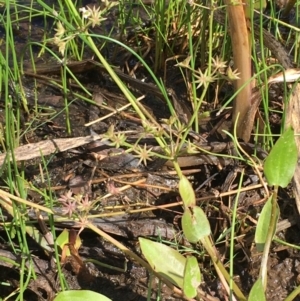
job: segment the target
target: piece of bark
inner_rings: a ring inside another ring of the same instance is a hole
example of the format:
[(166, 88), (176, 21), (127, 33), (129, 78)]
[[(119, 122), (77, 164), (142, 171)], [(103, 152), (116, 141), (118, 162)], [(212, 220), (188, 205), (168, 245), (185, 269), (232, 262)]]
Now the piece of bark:
[[(29, 160), (35, 158), (52, 154), (58, 152), (62, 152), (74, 148), (81, 146), (102, 138), (102, 136), (98, 135), (90, 135), (90, 136), (71, 138), (51, 139), (34, 143), (27, 144), (16, 148), (13, 152), (14, 154), (14, 160), (19, 161)], [(0, 166), (2, 166), (6, 160), (11, 161), (12, 159), (12, 155), (10, 151), (9, 153), (5, 153), (0, 155)], [(9, 158), (5, 157), (9, 156)]]

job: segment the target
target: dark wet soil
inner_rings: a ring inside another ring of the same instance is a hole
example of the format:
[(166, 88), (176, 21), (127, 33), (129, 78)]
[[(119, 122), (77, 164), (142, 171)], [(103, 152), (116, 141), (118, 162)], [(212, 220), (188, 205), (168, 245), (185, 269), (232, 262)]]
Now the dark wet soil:
[[(124, 149), (98, 141), (45, 157), (47, 164), (47, 174), (40, 158), (24, 161), (25, 177), (29, 184), (28, 196), (33, 202), (44, 203), (43, 199), (34, 187), (53, 194), (56, 199), (71, 189), (73, 193), (87, 195), (91, 200), (100, 201), (90, 213), (103, 215), (92, 220), (96, 225), (136, 253), (141, 254), (137, 240), (140, 236), (163, 240), (167, 243), (176, 242), (187, 248), (187, 243), (181, 235), (180, 220), (182, 209), (177, 203), (180, 198), (177, 190), (178, 178), (170, 162), (156, 157), (146, 165), (131, 154), (124, 153)], [(85, 102), (76, 95), (83, 95), (83, 91), (70, 81), (70, 91), (66, 97), (69, 111), (66, 111), (63, 92), (49, 84), (50, 79), (59, 79), (56, 66), (52, 63), (44, 63), (37, 59), (37, 76), (33, 76), (29, 63), (25, 68), (23, 83), (29, 105), (29, 111), (22, 116), (22, 138), (19, 144), (30, 144), (53, 139), (77, 137), (106, 133), (113, 126), (115, 133), (127, 131), (127, 142), (150, 146), (159, 153), (161, 151), (152, 135), (146, 135), (140, 121), (131, 110), (114, 112), (127, 102), (106, 72), (99, 66), (87, 63), (74, 71), (86, 89), (90, 91), (97, 105)], [(247, 296), (259, 273), (261, 255), (256, 252), (253, 244), (254, 226), (265, 200), (263, 189), (256, 186), (259, 182), (253, 170), (236, 161), (198, 154), (194, 156), (183, 156), (180, 160), (183, 172), (188, 176), (195, 189), (198, 202), (207, 213), (212, 229), (213, 237), (217, 241), (223, 232), (230, 227), (231, 215), (235, 194), (228, 196), (226, 192), (236, 189), (241, 173), (241, 169), (245, 167), (244, 187), (250, 189), (240, 194), (238, 202), (238, 238), (235, 248), (235, 280)], [(147, 300), (157, 300), (158, 296), (162, 296), (161, 300), (183, 300), (173, 295), (172, 291), (143, 268), (128, 259), (114, 246), (92, 232), (85, 230), (81, 233), (82, 245), (78, 251), (78, 256), (85, 264), (79, 267), (75, 256), (68, 258), (62, 267), (69, 289), (90, 289), (101, 293), (113, 300), (146, 300), (150, 286), (151, 294)], [(300, 262), (298, 250), (273, 243), (269, 260), (267, 300), (283, 300), (299, 283)], [(24, 294), (24, 300), (51, 300), (60, 289), (54, 258), (45, 254), (39, 246), (28, 237), (31, 254), (37, 278), (30, 281), (29, 287)], [(191, 134), (189, 139), (207, 150), (229, 155), (235, 150), (219, 129), (226, 127), (227, 115), (213, 116), (201, 122), (201, 135)], [(143, 68), (139, 66), (137, 74), (151, 86), (139, 84), (125, 77), (123, 79), (136, 97), (146, 94), (142, 103), (158, 122), (170, 116), (168, 108)], [(295, 206), (291, 190), (280, 190), (280, 224), (282, 228), (277, 234), (279, 238), (295, 245), (300, 244), (300, 238)], [(208, 260), (204, 257), (199, 259), (204, 279), (201, 288), (210, 295), (224, 301), (226, 295)], [(10, 283), (10, 287), (1, 285), (0, 297), (6, 297), (19, 287), (20, 271), (9, 264), (0, 262), (0, 282)], [(176, 80), (181, 77), (178, 69), (170, 67), (167, 86), (175, 91), (183, 119), (186, 118), (189, 103), (185, 100), (186, 90), (183, 83)], [(1, 230), (0, 255), (20, 263), (22, 257), (14, 255), (12, 245), (8, 242), (6, 232)], [(136, 61), (126, 53), (119, 51), (112, 64), (127, 76), (126, 64), (132, 67)], [(226, 264), (229, 259), (229, 240), (225, 237), (217, 245), (221, 260)], [(267, 153), (253, 144), (245, 144), (244, 148), (250, 154), (256, 153), (262, 161)], [(65, 228), (78, 230), (72, 222), (56, 222), (57, 235)], [(41, 26), (37, 22), (30, 32), (31, 39), (40, 39)], [(272, 127), (278, 127), (282, 116), (274, 113), (271, 117)], [(22, 52), (26, 39), (16, 41), (16, 47)], [(91, 258), (114, 268), (103, 267), (90, 262)], [(33, 79), (37, 80), (37, 99), (33, 93)], [(22, 36), (28, 30), (28, 24), (24, 23), (22, 27)], [(102, 117), (106, 117), (90, 126), (85, 125)], [(69, 116), (69, 132), (65, 125)], [(167, 208), (163, 206), (174, 203), (173, 207)], [(151, 51), (146, 59), (151, 62)], [(204, 110), (211, 110), (209, 103)], [(105, 215), (118, 212), (116, 216)], [(151, 206), (148, 211), (140, 210)], [(35, 218), (29, 211), (28, 217)], [(161, 206), (158, 211), (154, 206)], [(3, 114), (0, 119), (5, 122)]]

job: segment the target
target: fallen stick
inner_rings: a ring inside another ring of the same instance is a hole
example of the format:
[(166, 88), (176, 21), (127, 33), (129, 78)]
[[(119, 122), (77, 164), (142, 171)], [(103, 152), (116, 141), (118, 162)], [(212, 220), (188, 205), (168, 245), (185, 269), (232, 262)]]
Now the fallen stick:
[(4, 153), (0, 155), (0, 167), (4, 164), (6, 160), (11, 162), (13, 157), (16, 161), (23, 161), (48, 155), (61, 152), (81, 146), (100, 139), (103, 137), (99, 135), (91, 135), (89, 136), (72, 138), (68, 138), (50, 139), (42, 141), (35, 143), (28, 144), (18, 147), (13, 150), (13, 156), (11, 152)]

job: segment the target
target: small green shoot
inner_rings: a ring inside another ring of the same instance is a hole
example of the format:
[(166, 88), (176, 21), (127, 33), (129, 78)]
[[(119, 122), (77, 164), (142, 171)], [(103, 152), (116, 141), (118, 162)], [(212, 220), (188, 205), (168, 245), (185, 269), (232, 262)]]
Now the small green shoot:
[(296, 144), (294, 137), (294, 131), (292, 128), (288, 128), (282, 135), (278, 140), (272, 149), (264, 164), (264, 171), (267, 181), (269, 185), (276, 185), (285, 188), (290, 183), (295, 171), (296, 166), (298, 157)]

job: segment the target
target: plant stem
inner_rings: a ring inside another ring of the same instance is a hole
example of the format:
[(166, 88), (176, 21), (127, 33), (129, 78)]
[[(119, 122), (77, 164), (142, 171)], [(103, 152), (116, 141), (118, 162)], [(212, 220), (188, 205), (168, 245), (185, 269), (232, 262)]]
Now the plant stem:
[(289, 294), (286, 299), (283, 300), (285, 301), (291, 301), (295, 299), (300, 293), (300, 286), (298, 286), (295, 290), (291, 291), (293, 292)]
[[(227, 271), (223, 265), (220, 261), (217, 255), (209, 236), (205, 236), (201, 241), (201, 242), (208, 253), (210, 257), (213, 262), (216, 269), (218, 273), (223, 274), (220, 276), (223, 276), (226, 280), (228, 284), (230, 281), (230, 276)], [(236, 296), (239, 301), (246, 301), (246, 298), (241, 291), (237, 285), (233, 282), (233, 290)]]

